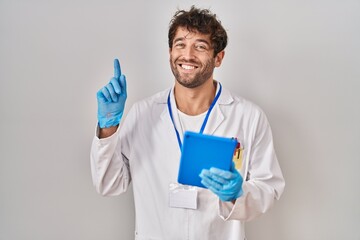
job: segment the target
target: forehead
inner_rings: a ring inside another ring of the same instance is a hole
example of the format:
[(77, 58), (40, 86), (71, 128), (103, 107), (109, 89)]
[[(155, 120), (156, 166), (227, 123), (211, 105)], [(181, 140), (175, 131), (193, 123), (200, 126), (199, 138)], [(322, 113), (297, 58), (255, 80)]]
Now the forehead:
[(186, 27), (179, 27), (176, 31), (174, 38), (174, 42), (176, 40), (182, 39), (183, 40), (195, 40), (193, 41), (200, 40), (204, 40), (210, 44), (210, 34), (204, 34), (197, 32), (199, 31), (193, 30), (189, 31)]

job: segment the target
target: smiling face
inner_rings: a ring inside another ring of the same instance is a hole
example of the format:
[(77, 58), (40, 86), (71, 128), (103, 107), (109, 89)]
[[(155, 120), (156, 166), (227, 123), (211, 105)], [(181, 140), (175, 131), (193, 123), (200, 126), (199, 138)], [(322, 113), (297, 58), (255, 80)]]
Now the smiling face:
[(187, 88), (196, 88), (209, 80), (213, 81), (213, 72), (215, 67), (219, 67), (224, 55), (224, 51), (222, 51), (214, 57), (214, 50), (211, 45), (210, 36), (190, 31), (183, 27), (177, 28), (172, 47), (169, 51), (170, 55), (170, 63), (171, 69), (178, 83)]

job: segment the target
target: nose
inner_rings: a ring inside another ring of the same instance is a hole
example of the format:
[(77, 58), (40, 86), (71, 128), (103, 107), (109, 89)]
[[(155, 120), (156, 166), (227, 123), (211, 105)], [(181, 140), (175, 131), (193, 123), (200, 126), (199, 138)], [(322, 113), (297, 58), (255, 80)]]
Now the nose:
[(183, 50), (183, 56), (186, 60), (190, 60), (195, 58), (194, 53), (194, 48), (191, 46), (186, 46)]

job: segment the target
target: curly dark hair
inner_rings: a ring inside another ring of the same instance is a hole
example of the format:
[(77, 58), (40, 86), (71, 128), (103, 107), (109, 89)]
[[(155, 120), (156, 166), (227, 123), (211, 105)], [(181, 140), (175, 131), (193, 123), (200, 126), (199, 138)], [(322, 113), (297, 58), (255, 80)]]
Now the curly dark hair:
[(227, 34), (221, 23), (217, 18), (215, 14), (211, 13), (209, 9), (199, 9), (194, 6), (193, 5), (189, 11), (182, 10), (178, 10), (174, 15), (170, 23), (168, 35), (168, 40), (169, 48), (172, 48), (174, 39), (176, 32), (179, 27), (185, 27), (191, 32), (198, 32), (202, 34), (210, 34), (211, 43), (214, 50), (214, 57), (220, 52), (226, 48), (227, 42)]

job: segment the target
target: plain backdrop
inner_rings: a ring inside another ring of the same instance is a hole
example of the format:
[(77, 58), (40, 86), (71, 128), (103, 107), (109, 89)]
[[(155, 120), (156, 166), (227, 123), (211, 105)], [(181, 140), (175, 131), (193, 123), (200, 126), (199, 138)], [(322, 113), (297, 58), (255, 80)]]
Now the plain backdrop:
[(215, 77), (227, 88), (261, 106), (266, 113), (272, 127), (276, 150), (287, 184), (283, 196), (267, 214), (247, 224), (247, 236), (249, 240), (360, 240), (360, 159), (359, 155), (360, 143), (360, 0), (312, 0), (296, 1), (288, 0), (216, 1), (158, 0), (110, 1), (80, 0), (76, 1), (0, 0), (0, 240), (29, 240), (99, 239), (106, 240), (133, 239), (135, 225), (132, 190), (118, 197), (102, 197), (96, 193), (91, 181), (89, 153), (96, 123), (96, 91), (110, 80), (113, 74), (113, 58), (118, 57), (128, 81), (128, 98), (126, 112), (135, 101), (151, 95), (172, 85), (174, 80), (168, 62), (167, 30), (170, 19), (178, 8), (188, 9), (192, 5), (208, 8), (217, 14), (228, 32), (229, 41), (222, 67), (215, 70)]

